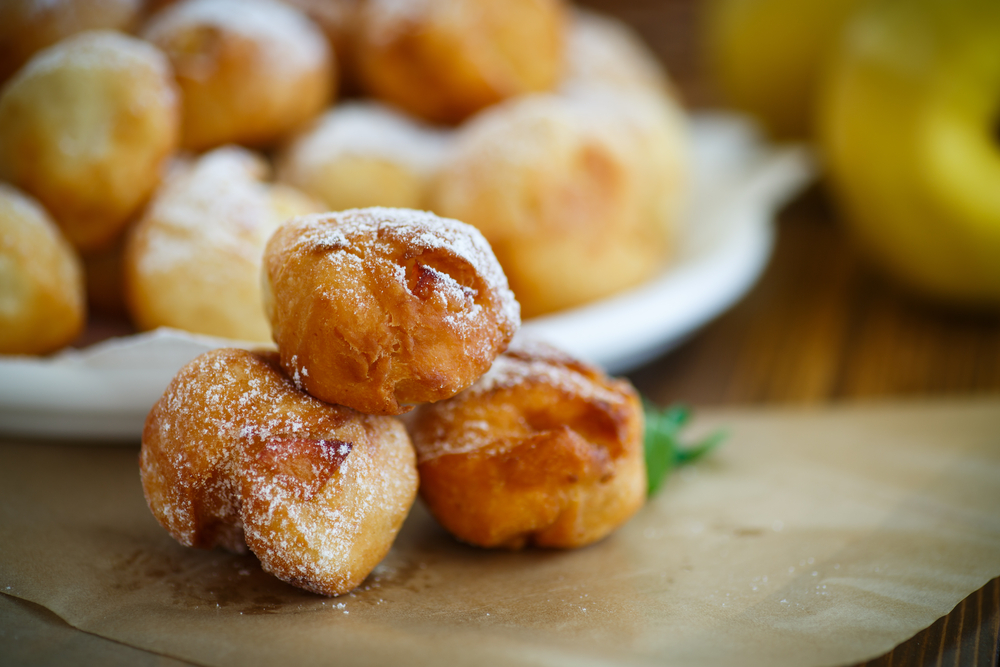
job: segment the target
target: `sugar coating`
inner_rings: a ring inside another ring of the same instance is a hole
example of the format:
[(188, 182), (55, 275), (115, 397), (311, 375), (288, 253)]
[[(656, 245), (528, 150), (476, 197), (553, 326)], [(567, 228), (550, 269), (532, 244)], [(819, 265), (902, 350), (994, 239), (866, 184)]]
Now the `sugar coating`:
[[(510, 398), (532, 386), (542, 386), (551, 397), (568, 397), (598, 405), (624, 407), (629, 399), (614, 381), (609, 380), (597, 369), (578, 361), (543, 343), (526, 341), (496, 359), (489, 371), (470, 387), (450, 400), (440, 402), (426, 408), (434, 413), (435, 418), (424, 422), (432, 427), (415, 435), (419, 462), (423, 463), (441, 456), (493, 449), (502, 437), (498, 424), (490, 419), (504, 409), (516, 411)], [(479, 414), (481, 418), (470, 418), (470, 414)]]
[(311, 225), (310, 220), (321, 219), (326, 215), (301, 216), (299, 226), (307, 230), (301, 236), (300, 244), (333, 245), (344, 245), (351, 236), (393, 230), (405, 237), (417, 250), (424, 251), (442, 250), (465, 259), (492, 284), (501, 286), (507, 282), (497, 263), (493, 261), (488, 242), (475, 228), (458, 221), (440, 217), (426, 211), (374, 207), (347, 211), (337, 214), (337, 225), (333, 227)]
[[(78, 70), (133, 70), (137, 68), (151, 69), (156, 77), (166, 80), (172, 78), (168, 61), (161, 51), (149, 43), (112, 30), (94, 30), (73, 36), (37, 53), (16, 76), (21, 78), (29, 74), (36, 75), (68, 67)], [(168, 95), (174, 92), (168, 89)]]
[[(218, 253), (234, 255), (251, 264), (259, 266), (263, 247), (268, 237), (280, 224), (273, 214), (267, 185), (263, 182), (267, 169), (263, 160), (255, 154), (235, 147), (226, 147), (207, 154), (196, 164), (177, 166), (154, 201), (145, 217), (159, 221), (158, 225), (150, 229), (149, 251), (139, 257), (139, 271), (144, 274), (170, 273), (180, 267), (191, 267), (198, 257), (191, 249), (209, 248)], [(214, 275), (208, 270), (206, 277)]]
[(130, 234), (125, 253), (124, 269), (131, 314), (136, 325), (145, 329), (166, 326), (235, 339), (269, 341), (272, 335), (262, 305), (260, 270), (264, 248), (271, 234), (291, 215), (319, 210), (321, 206), (291, 187), (264, 182), (268, 167), (260, 155), (235, 146), (226, 146), (201, 155), (192, 162), (178, 161), (152, 199)]
[(422, 497), (431, 513), (458, 539), (483, 547), (520, 548), (528, 544), (561, 548), (580, 547), (602, 538), (632, 515), (642, 504), (645, 494), (645, 470), (642, 447), (642, 410), (636, 392), (625, 381), (610, 379), (598, 370), (551, 349), (517, 347), (498, 358), (492, 369), (471, 388), (449, 400), (423, 406), (408, 424), (417, 451)]
[(409, 209), (370, 208), (294, 218), (273, 236), (265, 253), (265, 275), (274, 297), (268, 311), (284, 367), (307, 391), (329, 402), (344, 404), (369, 413), (400, 414), (408, 403), (438, 400), (452, 396), (475, 381), (507, 345), (520, 323), (519, 306), (486, 239), (470, 225)]
[(295, 8), (270, 0), (190, 0), (157, 14), (144, 32), (154, 42), (160, 34), (178, 34), (204, 26), (241, 35), (254, 42), (262, 49), (261, 65), (279, 68), (284, 71), (308, 70), (321, 66), (329, 57), (329, 46), (319, 28)]
[[(488, 288), (498, 293), (498, 300), (502, 306), (502, 320), (516, 328), (520, 323), (519, 309), (508, 287), (506, 278), (487, 241), (478, 230), (459, 221), (440, 217), (428, 212), (414, 210), (373, 207), (346, 211), (337, 214), (337, 225), (316, 225), (315, 222), (326, 218), (326, 214), (301, 216), (292, 223), (302, 230), (295, 247), (303, 249), (322, 248), (345, 250), (351, 245), (354, 238), (371, 236), (380, 237), (387, 233), (409, 245), (411, 254), (442, 252), (460, 258), (469, 264), (482, 279)], [(326, 258), (332, 262), (355, 262), (359, 257), (350, 252), (328, 253)], [(385, 242), (377, 242), (374, 249), (392, 253), (393, 249)], [(452, 280), (443, 284), (443, 289), (455, 292), (454, 286), (458, 283)]]
[(249, 545), (265, 569), (298, 586), (323, 594), (343, 594), (358, 584), (386, 553), (412, 502), (417, 488), (413, 454), (401, 424), (395, 419), (360, 414), (344, 407), (327, 405), (299, 391), (278, 369), (273, 359), (238, 350), (219, 350), (200, 356), (178, 374), (147, 420), (141, 458), (144, 490), (154, 515), (183, 545), (207, 547), (218, 545), (239, 552)]
[(297, 139), (291, 150), (292, 159), (300, 169), (309, 169), (345, 156), (357, 156), (378, 158), (399, 163), (420, 172), (431, 172), (437, 169), (444, 159), (451, 137), (450, 131), (431, 127), (382, 104), (367, 101), (340, 104), (324, 115), (310, 131)]

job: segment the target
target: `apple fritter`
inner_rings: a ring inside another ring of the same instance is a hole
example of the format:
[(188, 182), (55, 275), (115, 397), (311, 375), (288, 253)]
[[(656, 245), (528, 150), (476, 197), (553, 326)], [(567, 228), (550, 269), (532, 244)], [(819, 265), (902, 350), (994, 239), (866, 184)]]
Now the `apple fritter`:
[(462, 126), (431, 191), (432, 210), (441, 215), (459, 219), (478, 228), (492, 245), (526, 318), (581, 305), (643, 283), (664, 268), (674, 250), (675, 238), (687, 193), (688, 143), (683, 114), (665, 95), (590, 86), (558, 95), (543, 94), (520, 97), (492, 107)]
[(4, 0), (0, 5), (0, 83), (9, 78), (37, 52), (70, 36), (85, 31), (106, 29), (126, 32), (133, 28), (140, 16), (144, 0)]
[(0, 176), (39, 199), (80, 252), (98, 251), (110, 246), (160, 181), (162, 168), (177, 146), (179, 129), (178, 97), (169, 63), (158, 49), (144, 41), (111, 31), (84, 32), (37, 53), (0, 92)]
[(555, 350), (537, 345), (515, 347), (499, 357), (490, 370), (472, 387), (449, 400), (423, 406), (407, 422), (417, 452), (421, 497), (437, 520), (458, 539), (478, 546), (517, 549), (527, 545), (562, 548), (579, 547), (600, 540), (630, 518), (644, 503), (647, 483), (643, 447), (643, 414), (638, 395), (627, 381), (608, 378), (603, 372)]
[(296, 137), (281, 153), (278, 160), (278, 178), (322, 200), (334, 211), (374, 206), (426, 209), (432, 181), (444, 159), (454, 132), (430, 126), (392, 108), (372, 101), (343, 103), (327, 112), (310, 128)]
[(297, 215), (323, 210), (322, 206), (294, 188), (267, 182), (268, 165), (260, 155), (234, 145), (213, 150), (189, 162), (178, 162), (154, 196), (143, 215), (128, 234), (123, 265), (128, 310), (137, 327), (144, 330), (164, 326), (233, 339), (264, 342), (271, 340), (271, 332), (262, 305), (260, 270), (264, 248), (271, 234), (285, 221)]
[(368, 0), (361, 7), (356, 45), (357, 65), (362, 85), (369, 94), (433, 122), (457, 123), (485, 107), (512, 96), (554, 89), (562, 72), (566, 10), (561, 0), (424, 0), (417, 2), (402, 0)]
[(86, 311), (83, 273), (79, 257), (48, 214), (36, 201), (9, 185), (0, 182), (0, 354), (41, 354), (56, 350), (70, 343), (83, 327)]
[(269, 241), (264, 254), (264, 302), (284, 368), (299, 386), (318, 398), (373, 414), (400, 414), (412, 408), (406, 404), (446, 399), (472, 384), (507, 346), (520, 323), (519, 308), (487, 241), (471, 226), (423, 212), (404, 209), (369, 208), (295, 218), (281, 227)]
[(231, 142), (254, 147), (271, 146), (301, 127), (323, 110), (333, 95), (336, 72), (331, 49), (320, 28), (297, 9), (272, 0), (187, 0), (168, 6), (153, 16), (143, 28), (142, 35), (166, 53), (175, 71), (177, 82), (183, 94), (182, 146), (194, 150), (203, 150)]
[(217, 546), (237, 552), (253, 551), (265, 570), (294, 585), (323, 595), (338, 595), (354, 589), (387, 553), (415, 498), (418, 483), (413, 451), (402, 423), (393, 417), (363, 415), (345, 407), (325, 404), (300, 391), (282, 372), (273, 353), (257, 354), (243, 350), (223, 349), (203, 354), (179, 371), (146, 419), (139, 462), (144, 493), (152, 513), (174, 538), (186, 546), (209, 548)]

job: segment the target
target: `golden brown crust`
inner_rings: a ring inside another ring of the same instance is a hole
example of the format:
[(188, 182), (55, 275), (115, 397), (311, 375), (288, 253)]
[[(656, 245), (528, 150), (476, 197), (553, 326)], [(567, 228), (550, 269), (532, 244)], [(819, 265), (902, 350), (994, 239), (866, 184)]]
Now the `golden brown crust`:
[(228, 349), (204, 353), (180, 371), (150, 413), (144, 427), (140, 464), (144, 494), (155, 517), (181, 544), (202, 548), (220, 547), (239, 552), (249, 548), (259, 558), (264, 569), (297, 586), (326, 595), (339, 595), (356, 587), (388, 551), (415, 498), (417, 483), (414, 455), (403, 425), (394, 418), (363, 415), (344, 407), (327, 405), (298, 390), (281, 371), (275, 354)]
[(260, 274), (263, 251), (269, 236), (286, 220), (296, 215), (323, 210), (320, 205), (291, 187), (266, 183), (268, 167), (261, 155), (231, 145), (211, 151), (186, 164), (177, 165), (154, 196), (139, 222), (129, 233), (124, 264), (127, 302), (135, 325), (143, 330), (164, 326), (233, 339), (265, 342), (271, 339), (270, 327), (263, 311)]
[(3, 0), (0, 4), (0, 84), (10, 77), (37, 52), (70, 36), (84, 31), (106, 29), (127, 32), (134, 26), (140, 15), (142, 7), (142, 0)]
[(426, 209), (432, 180), (440, 166), (453, 136), (453, 132), (432, 127), (382, 104), (368, 101), (340, 104), (325, 114), (312, 126), (293, 140), (282, 152), (278, 160), (278, 178), (322, 200), (334, 211), (373, 206)]
[(527, 544), (561, 548), (579, 547), (601, 539), (632, 516), (644, 503), (646, 479), (643, 449), (643, 417), (636, 391), (625, 381), (608, 378), (598, 370), (546, 347), (512, 349), (499, 357), (490, 372), (469, 389), (450, 400), (420, 407), (408, 424), (417, 451), (421, 497), (441, 524), (459, 539), (483, 547), (520, 548)]
[(674, 229), (684, 203), (687, 150), (681, 113), (659, 95), (596, 89), (561, 95), (534, 95), (511, 100), (484, 112), (459, 129), (455, 144), (432, 189), (432, 210), (467, 222), (481, 230), (493, 247), (527, 318), (587, 303), (644, 282), (664, 268), (673, 246)]
[(70, 343), (82, 329), (86, 313), (81, 262), (73, 249), (44, 209), (30, 197), (8, 185), (0, 182), (0, 300), (0, 354), (41, 354), (56, 350)]
[(323, 400), (348, 406), (372, 414), (401, 414), (410, 408), (405, 404), (441, 400), (461, 391), (481, 375), (509, 342), (519, 324), (518, 309), (501, 270), (483, 237), (470, 226), (427, 213), (400, 209), (371, 208), (296, 218), (282, 226), (269, 241), (264, 256), (265, 303), (283, 366), (303, 389)]
[(335, 73), (332, 52), (324, 36), (316, 25), (296, 9), (271, 0), (188, 0), (167, 7), (151, 18), (143, 30), (143, 36), (164, 51), (171, 61), (183, 99), (182, 145), (193, 150), (203, 150), (231, 142), (255, 147), (272, 145), (290, 134), (321, 112), (333, 96)]
[(99, 250), (111, 244), (158, 183), (164, 163), (177, 146), (178, 130), (177, 97), (169, 65), (162, 52), (146, 42), (109, 31), (84, 32), (40, 52), (4, 87), (0, 99), (0, 176), (36, 197), (52, 215), (72, 243), (83, 252)]
[(356, 52), (360, 77), (367, 92), (433, 122), (455, 123), (492, 104), (515, 95), (552, 89), (558, 81), (562, 68), (565, 10), (561, 0), (368, 0), (361, 8)]

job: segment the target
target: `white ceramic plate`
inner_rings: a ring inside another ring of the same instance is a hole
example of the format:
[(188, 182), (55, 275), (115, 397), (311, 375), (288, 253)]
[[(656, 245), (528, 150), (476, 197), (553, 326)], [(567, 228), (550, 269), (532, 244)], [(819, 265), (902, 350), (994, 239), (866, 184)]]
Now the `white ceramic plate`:
[[(777, 149), (764, 144), (747, 121), (728, 115), (697, 115), (692, 124), (695, 170), (692, 200), (676, 261), (662, 274), (641, 287), (594, 304), (525, 322), (519, 335), (543, 339), (618, 373), (635, 367), (671, 348), (740, 298), (755, 282), (771, 253), (774, 211), (812, 179), (815, 169), (808, 153), (802, 148)], [(0, 357), (0, 434), (65, 438), (81, 441), (138, 441), (146, 414), (179, 368), (200, 353), (217, 347), (249, 344), (164, 329), (148, 333), (107, 340), (82, 350), (69, 350), (48, 358)]]

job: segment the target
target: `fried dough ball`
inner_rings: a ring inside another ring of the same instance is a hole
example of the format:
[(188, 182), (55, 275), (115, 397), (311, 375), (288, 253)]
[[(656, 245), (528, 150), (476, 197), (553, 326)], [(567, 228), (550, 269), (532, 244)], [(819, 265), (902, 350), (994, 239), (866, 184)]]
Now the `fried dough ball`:
[(571, 14), (567, 32), (566, 69), (560, 88), (571, 90), (578, 87), (606, 86), (617, 89), (664, 94), (670, 97), (676, 97), (672, 84), (657, 57), (634, 31), (630, 26), (614, 18), (575, 7)]
[(74, 245), (83, 252), (98, 250), (111, 244), (159, 182), (164, 164), (177, 145), (178, 131), (177, 97), (169, 65), (162, 53), (146, 42), (110, 31), (83, 32), (36, 54), (0, 93), (0, 176), (39, 199)]
[(263, 310), (260, 275), (263, 251), (269, 237), (283, 222), (297, 215), (322, 211), (322, 206), (294, 188), (266, 183), (268, 165), (258, 154), (233, 146), (213, 150), (191, 162), (177, 167), (154, 197), (140, 221), (129, 234), (124, 264), (127, 303), (136, 327), (144, 330), (164, 326), (239, 340), (269, 342), (272, 334)]
[(42, 354), (56, 350), (70, 343), (82, 329), (86, 313), (82, 267), (78, 256), (47, 213), (36, 201), (9, 185), (0, 182), (0, 354)]
[(370, 102), (355, 102), (338, 106), (325, 114), (311, 129), (295, 139), (278, 160), (278, 178), (322, 200), (334, 211), (376, 206), (422, 209), (427, 207), (431, 181), (442, 163), (453, 133), (433, 128), (381, 104)]
[(11, 76), (38, 51), (79, 32), (102, 29), (127, 31), (137, 22), (142, 8), (142, 0), (3, 0), (0, 4), (0, 84)]
[(302, 388), (318, 398), (373, 414), (401, 414), (411, 408), (405, 404), (445, 399), (471, 385), (506, 347), (520, 323), (518, 308), (501, 269), (484, 238), (469, 225), (422, 212), (401, 209), (373, 208), (295, 218), (281, 227), (268, 242), (264, 258), (265, 305), (284, 368)]
[(344, 407), (325, 404), (298, 390), (279, 368), (275, 354), (222, 348), (202, 355), (180, 370), (149, 414), (143, 431), (140, 467), (144, 494), (152, 513), (174, 538), (186, 546), (209, 548), (217, 546), (236, 552), (253, 551), (266, 571), (291, 584), (323, 595), (338, 595), (354, 589), (387, 553), (416, 496), (417, 480), (413, 450), (403, 425), (395, 418), (364, 415)]
[(183, 99), (182, 146), (195, 150), (202, 150), (233, 142), (255, 147), (272, 145), (301, 127), (319, 113), (332, 98), (335, 74), (332, 52), (323, 34), (315, 24), (296, 9), (271, 0), (187, 0), (165, 8), (151, 18), (141, 34), (166, 52), (174, 68)]
[(627, 520), (644, 504), (646, 489), (642, 408), (636, 392), (627, 381), (610, 379), (599, 370), (548, 347), (536, 344), (514, 347), (498, 358), (489, 372), (467, 390), (446, 401), (420, 407), (408, 425), (417, 452), (421, 497), (437, 520), (458, 539), (477, 546), (518, 549), (526, 545), (561, 548), (579, 547), (601, 539)]
[(484, 112), (459, 130), (455, 146), (438, 176), (432, 194), (432, 210), (441, 215), (460, 219), (477, 227), (491, 243), (527, 318), (576, 306), (616, 293), (649, 279), (663, 268), (672, 249), (674, 228), (685, 201), (686, 143), (680, 109), (667, 104), (663, 96), (596, 89), (572, 95), (534, 95), (512, 100)]
[(562, 72), (565, 8), (560, 0), (368, 0), (361, 8), (356, 49), (359, 74), (366, 91), (409, 112), (434, 122), (457, 123), (479, 110), (511, 96), (554, 89)]

